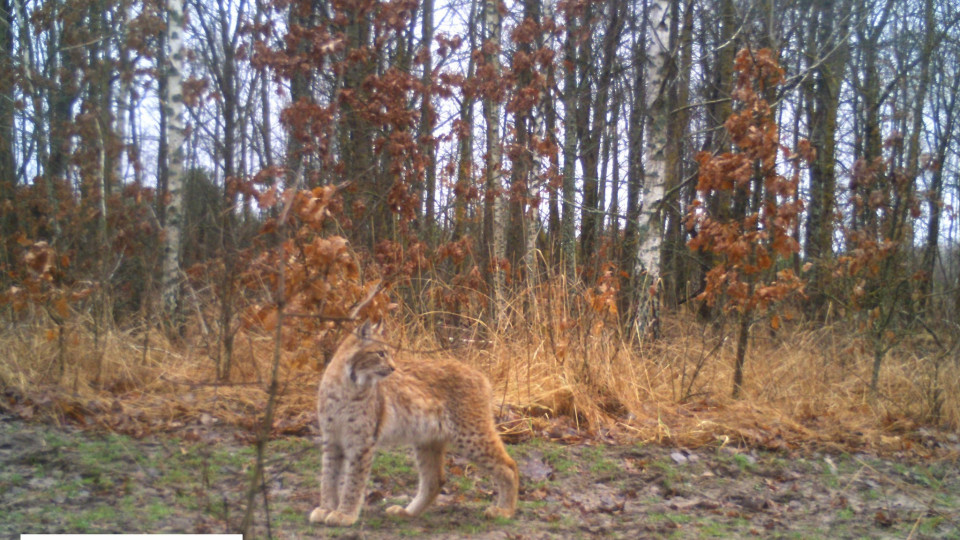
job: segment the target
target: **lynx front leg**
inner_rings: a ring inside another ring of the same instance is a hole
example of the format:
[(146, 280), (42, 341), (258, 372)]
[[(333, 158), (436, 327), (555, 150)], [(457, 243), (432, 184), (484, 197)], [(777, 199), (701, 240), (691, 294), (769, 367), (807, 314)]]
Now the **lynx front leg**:
[(387, 508), (386, 512), (391, 515), (407, 517), (413, 517), (422, 513), (436, 498), (445, 480), (443, 466), (445, 450), (443, 443), (434, 443), (417, 447), (416, 454), (419, 476), (419, 482), (418, 491), (415, 497), (406, 508), (397, 505)]
[(334, 443), (328, 442), (323, 444), (323, 450), (321, 480), (321, 492), (320, 505), (312, 511), (309, 519), (311, 523), (322, 523), (330, 513), (337, 509), (339, 502), (339, 497), (338, 493), (343, 465), (344, 456), (342, 448)]
[(361, 511), (366, 487), (371, 469), (374, 447), (372, 443), (369, 446), (361, 450), (347, 454), (341, 479), (338, 508), (327, 515), (324, 520), (325, 524), (335, 526), (349, 526), (354, 524), (357, 520)]

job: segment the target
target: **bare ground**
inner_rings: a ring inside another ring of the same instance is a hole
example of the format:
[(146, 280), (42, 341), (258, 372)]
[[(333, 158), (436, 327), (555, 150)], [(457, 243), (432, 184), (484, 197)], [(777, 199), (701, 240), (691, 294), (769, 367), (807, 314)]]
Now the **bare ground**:
[[(406, 521), (387, 516), (383, 510), (391, 503), (404, 503), (416, 488), (416, 472), (404, 451), (379, 455), (360, 524), (350, 528), (329, 528), (307, 524), (307, 516), (318, 498), (319, 451), (310, 437), (287, 437), (269, 443), (265, 497), (258, 493), (255, 538), (575, 538), (713, 537), (828, 538), (960, 538), (960, 446), (955, 435), (946, 435), (940, 443), (949, 459), (919, 461), (897, 456), (806, 452), (765, 452), (719, 445), (692, 450), (645, 445), (560, 444), (538, 440), (509, 446), (521, 469), (521, 501), (515, 519), (488, 521), (480, 516), (492, 497), (491, 486), (471, 465), (454, 457), (448, 460), (448, 482), (435, 506), (418, 519)], [(249, 434), (207, 418), (174, 434), (154, 435), (139, 439), (31, 423), (0, 415), (0, 538), (18, 538), (19, 533), (148, 533), (235, 532), (242, 518), (245, 492), (254, 460)]]

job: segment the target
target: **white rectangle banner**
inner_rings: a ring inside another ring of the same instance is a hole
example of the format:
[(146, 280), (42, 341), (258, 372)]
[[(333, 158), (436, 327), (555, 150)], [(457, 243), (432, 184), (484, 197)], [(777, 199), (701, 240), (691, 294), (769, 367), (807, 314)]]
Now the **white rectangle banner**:
[(20, 540), (242, 540), (242, 534), (21, 534)]

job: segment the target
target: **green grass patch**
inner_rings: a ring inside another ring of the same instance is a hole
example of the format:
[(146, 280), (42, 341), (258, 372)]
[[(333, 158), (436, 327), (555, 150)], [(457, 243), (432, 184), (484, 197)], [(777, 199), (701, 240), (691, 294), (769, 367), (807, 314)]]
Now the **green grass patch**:
[(734, 462), (741, 472), (752, 471), (756, 469), (756, 465), (747, 455), (741, 454), (737, 454), (732, 457)]
[(546, 445), (543, 449), (544, 458), (551, 466), (558, 475), (566, 474), (577, 471), (577, 463), (570, 457), (568, 448), (558, 445)]
[(71, 531), (81, 533), (103, 530), (104, 524), (111, 524), (116, 522), (118, 515), (117, 511), (113, 506), (107, 505), (98, 505), (89, 510), (78, 513), (67, 517), (67, 522)]
[(405, 452), (393, 451), (382, 451), (377, 453), (374, 459), (372, 467), (372, 474), (379, 478), (388, 477), (403, 476), (412, 474), (414, 470), (413, 464), (411, 458)]
[(467, 476), (461, 475), (447, 475), (447, 479), (448, 485), (452, 488), (462, 492), (471, 492), (475, 487), (475, 481)]
[(594, 474), (612, 474), (621, 472), (621, 468), (617, 462), (607, 457), (602, 447), (596, 446), (592, 446), (584, 448), (583, 453), (584, 459), (588, 465), (590, 471)]
[(166, 504), (159, 502), (147, 504), (145, 511), (146, 518), (154, 522), (176, 513), (175, 509)]
[(677, 470), (671, 462), (662, 459), (656, 461), (651, 464), (651, 468), (658, 470), (662, 473), (661, 479), (661, 485), (666, 491), (670, 492), (675, 490), (682, 484), (683, 480), (681, 473)]

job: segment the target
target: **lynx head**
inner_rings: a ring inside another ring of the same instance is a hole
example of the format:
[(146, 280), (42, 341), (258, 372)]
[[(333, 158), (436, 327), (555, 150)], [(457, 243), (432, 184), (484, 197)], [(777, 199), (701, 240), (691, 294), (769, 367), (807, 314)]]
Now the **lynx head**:
[(368, 321), (364, 323), (344, 341), (336, 355), (342, 357), (345, 363), (345, 374), (352, 383), (360, 387), (369, 387), (393, 373), (395, 367), (389, 347), (383, 339), (383, 331), (381, 322), (373, 324)]

